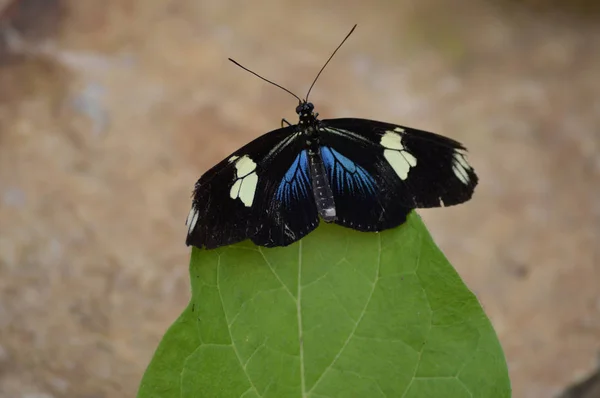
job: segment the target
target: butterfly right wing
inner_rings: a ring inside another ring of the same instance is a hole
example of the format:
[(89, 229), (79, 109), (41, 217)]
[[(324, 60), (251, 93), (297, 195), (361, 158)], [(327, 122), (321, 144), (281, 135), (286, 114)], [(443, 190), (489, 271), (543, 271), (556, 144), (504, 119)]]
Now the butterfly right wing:
[(447, 137), (403, 126), (365, 119), (328, 119), (322, 121), (319, 128), (321, 133), (321, 150), (332, 188), (338, 217), (336, 223), (363, 231), (379, 231), (402, 224), (412, 209), (455, 205), (470, 200), (478, 181), (477, 175), (465, 159), (466, 149), (459, 143)]
[(318, 223), (318, 217), (311, 189), (303, 143), (294, 127), (290, 126), (270, 132), (254, 140), (229, 156), (204, 174), (195, 185), (192, 207), (186, 223), (188, 230), (186, 244), (210, 249), (239, 242), (249, 238), (257, 245), (266, 246), (284, 246), (294, 242), (314, 229)]
[[(318, 213), (312, 190), (307, 151), (300, 143), (295, 150), (277, 157), (269, 172), (262, 201), (257, 208), (256, 220), (260, 220), (260, 226), (257, 232), (251, 239), (255, 244), (267, 247), (280, 246), (286, 246), (300, 239), (316, 228), (319, 223)], [(293, 163), (289, 164), (290, 156), (293, 152)]]

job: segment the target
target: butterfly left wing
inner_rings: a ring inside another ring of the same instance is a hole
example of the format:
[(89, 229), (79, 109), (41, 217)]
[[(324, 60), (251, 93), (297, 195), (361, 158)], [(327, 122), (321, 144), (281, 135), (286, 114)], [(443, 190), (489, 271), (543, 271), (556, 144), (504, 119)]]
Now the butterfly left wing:
[(416, 129), (365, 119), (331, 119), (321, 121), (319, 128), (322, 146), (321, 151), (334, 196), (338, 219), (336, 223), (363, 231), (375, 231), (389, 228), (402, 224), (411, 209), (455, 205), (470, 199), (478, 180), (472, 168), (466, 161), (466, 149), (459, 143), (446, 137)]
[(317, 211), (311, 191), (305, 159), (303, 141), (299, 140), (299, 133), (292, 127), (286, 127), (268, 133), (256, 139), (235, 152), (208, 171), (199, 179), (194, 188), (192, 208), (186, 222), (188, 229), (186, 244), (198, 247), (214, 248), (239, 242), (248, 239), (261, 246), (285, 246), (302, 237), (315, 228), (318, 223)]

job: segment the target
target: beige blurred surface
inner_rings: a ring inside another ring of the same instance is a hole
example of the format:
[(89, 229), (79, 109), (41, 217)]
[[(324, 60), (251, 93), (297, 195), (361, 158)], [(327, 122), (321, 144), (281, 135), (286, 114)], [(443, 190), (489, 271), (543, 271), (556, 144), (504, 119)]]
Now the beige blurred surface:
[(420, 211), (439, 245), (481, 301), (497, 331), (508, 360), (515, 398), (550, 397), (594, 369), (600, 342), (600, 19), (588, 15), (525, 11), (477, 0), (448, 3), (441, 0), (360, 2), (278, 1), (107, 0), (103, 2), (23, 0), (21, 5), (0, 10), (3, 37), (0, 46), (0, 397), (131, 397), (162, 334), (183, 309), (189, 297), (184, 223), (194, 182), (209, 167), (251, 139), (278, 126), (282, 116), (294, 121), (294, 99), (226, 62), (229, 56), (300, 94), (305, 92), (319, 67), (355, 22), (360, 26), (323, 75), (310, 97), (323, 118), (351, 116), (383, 120), (442, 133), (465, 143), (481, 182), (472, 201), (460, 207)]

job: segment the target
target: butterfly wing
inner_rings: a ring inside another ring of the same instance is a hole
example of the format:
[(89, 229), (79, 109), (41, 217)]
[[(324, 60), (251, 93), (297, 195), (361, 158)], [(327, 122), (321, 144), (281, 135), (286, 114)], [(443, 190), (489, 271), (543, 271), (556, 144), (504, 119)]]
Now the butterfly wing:
[[(312, 191), (307, 151), (299, 141), (301, 149), (294, 151), (293, 156), (281, 155), (281, 161), (271, 167), (269, 171), (268, 186), (264, 188), (267, 193), (263, 198), (257, 210), (256, 218), (260, 221), (260, 228), (252, 239), (255, 244), (268, 247), (279, 246), (286, 246), (300, 239), (316, 228), (319, 223), (317, 208)], [(294, 162), (289, 163), (290, 157)]]
[(213, 248), (242, 241), (249, 238), (259, 246), (284, 246), (297, 240), (314, 229), (318, 223), (318, 218), (314, 199), (311, 193), (306, 158), (302, 141), (298, 139), (300, 135), (293, 127), (286, 127), (263, 135), (232, 154), (204, 174), (195, 185), (192, 207), (187, 220), (188, 230), (186, 244), (200, 247)]
[(331, 119), (322, 121), (320, 127), (323, 159), (328, 173), (335, 200), (338, 217), (337, 223), (363, 231), (387, 229), (403, 223), (411, 209), (455, 205), (470, 199), (477, 184), (478, 178), (466, 160), (466, 149), (459, 143), (449, 138), (428, 132), (397, 125), (362, 119)]

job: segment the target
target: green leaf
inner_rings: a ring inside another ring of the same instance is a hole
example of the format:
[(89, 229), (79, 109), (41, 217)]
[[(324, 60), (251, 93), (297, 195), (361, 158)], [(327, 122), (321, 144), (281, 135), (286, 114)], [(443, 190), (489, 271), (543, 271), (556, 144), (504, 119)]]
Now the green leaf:
[(209, 251), (193, 249), (190, 267), (192, 301), (164, 337), (142, 380), (138, 397), (215, 397), (247, 398), (262, 397), (290, 398), (363, 397), (460, 397), (497, 398), (510, 397), (511, 393), (505, 359), (495, 333), (476, 298), (467, 288), (432, 240), (418, 215), (413, 212), (403, 226), (380, 233), (362, 233), (325, 223), (303, 240), (285, 248), (259, 248), (247, 242)]

